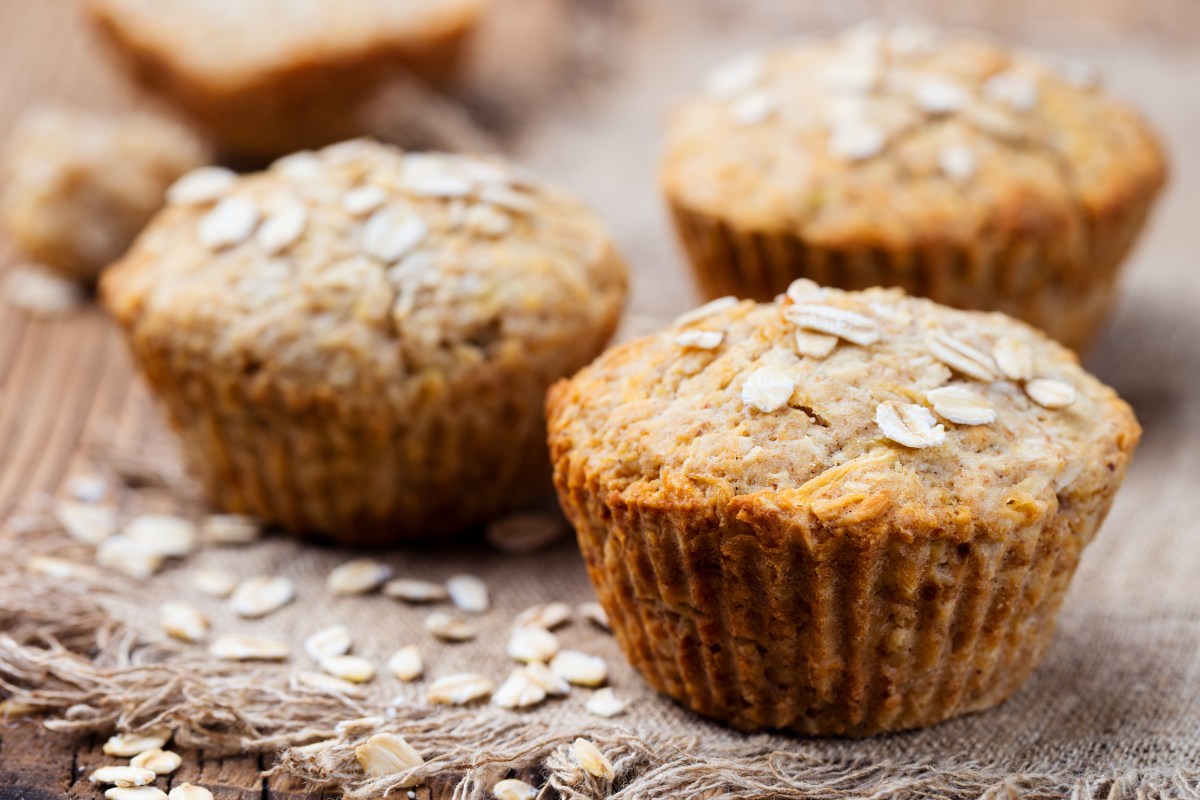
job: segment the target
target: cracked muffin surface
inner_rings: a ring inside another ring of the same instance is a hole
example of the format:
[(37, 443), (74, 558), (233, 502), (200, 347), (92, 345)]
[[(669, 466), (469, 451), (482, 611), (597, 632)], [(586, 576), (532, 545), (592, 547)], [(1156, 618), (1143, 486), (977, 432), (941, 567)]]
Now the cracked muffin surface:
[(709, 295), (732, 293), (767, 300), (799, 276), (850, 289), (892, 284), (956, 307), (1001, 310), (1028, 320), (1073, 347), (1087, 342), (1111, 300), (1112, 274), (1126, 253), (1166, 175), (1163, 156), (1155, 137), (1137, 112), (1099, 90), (1094, 71), (1079, 62), (1007, 48), (983, 38), (913, 26), (889, 27), (866, 25), (826, 40), (789, 42), (730, 61), (711, 72), (706, 92), (680, 104), (670, 120), (659, 174), (683, 242)]
[[(496, 476), (475, 494), (489, 497), (463, 519), (481, 518), (516, 483), (538, 484), (542, 395), (551, 381), (584, 365), (602, 349), (615, 327), (626, 289), (626, 273), (604, 225), (567, 192), (538, 182), (500, 160), (403, 151), (358, 140), (284, 158), (264, 172), (243, 177), (212, 167), (185, 176), (170, 190), (170, 204), (102, 283), (106, 304), (129, 334), (139, 361), (160, 392), (218, 494), (233, 496), (229, 504), (301, 527), (354, 535), (343, 529), (350, 518), (366, 530), (375, 522), (409, 531), (462, 527), (461, 512), (432, 513), (454, 505), (450, 490), (455, 479)], [(278, 461), (265, 461), (273, 451), (230, 440), (229, 432), (248, 427), (272, 442)], [(411, 520), (399, 522), (396, 486), (404, 481), (431, 499), (407, 499)], [(262, 477), (245, 490), (229, 486), (233, 474), (269, 467), (289, 474)], [(327, 425), (330, 441), (294, 442), (311, 417)], [(363, 484), (348, 497), (333, 490), (358, 476)], [(309, 479), (331, 482), (299, 503)], [(201, 389), (221, 399), (207, 410), (197, 406)]]
[(688, 314), (663, 332), (615, 347), (549, 394), (550, 451), (561, 501), (576, 530), (594, 583), (626, 653), (652, 684), (696, 710), (745, 728), (780, 727), (811, 733), (865, 734), (922, 725), (996, 704), (1021, 685), (1050, 640), (1055, 614), (1082, 550), (1097, 532), (1127, 467), (1141, 431), (1129, 406), (1081, 367), (1073, 352), (1003, 314), (954, 310), (892, 289), (845, 292), (801, 280), (770, 305), (724, 297)]

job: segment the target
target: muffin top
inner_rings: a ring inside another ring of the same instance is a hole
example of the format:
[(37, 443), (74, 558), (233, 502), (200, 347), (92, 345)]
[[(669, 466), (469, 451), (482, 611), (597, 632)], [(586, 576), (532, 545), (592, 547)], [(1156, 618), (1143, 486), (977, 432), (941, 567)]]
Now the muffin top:
[(140, 345), (169, 351), (179, 365), (246, 375), (301, 394), (327, 389), (367, 401), (376, 392), (393, 392), (407, 378), (424, 372), (451, 377), (509, 363), (558, 376), (577, 367), (576, 343), (608, 336), (623, 301), (627, 275), (604, 225), (568, 192), (533, 181), (512, 166), (496, 159), (402, 151), (370, 141), (357, 140), (285, 157), (263, 172), (241, 177), (220, 168), (202, 168), (183, 177), (168, 191), (169, 202), (122, 260), (105, 274), (102, 287), (107, 306)]
[(339, 63), (360, 53), (408, 47), (418, 49), (467, 25), (478, 16), (486, 0), (345, 0), (314, 2), (281, 0), (89, 0), (89, 10), (136, 46), (211, 88), (224, 87), (238, 88), (273, 79), (278, 71), (307, 68), (316, 63)]
[(1157, 142), (1136, 113), (1097, 90), (1094, 73), (1084, 65), (1047, 56), (1013, 52), (987, 40), (910, 25), (888, 29), (868, 23), (829, 40), (787, 42), (766, 51), (743, 56), (712, 71), (705, 94), (682, 104), (671, 117), (660, 177), (671, 199), (692, 211), (717, 216), (749, 230), (799, 230), (808, 240), (830, 244), (853, 241), (861, 244), (958, 241), (997, 226), (1030, 234), (1071, 224), (1081, 211), (1098, 215), (1158, 186), (1164, 181), (1164, 164)]
[(891, 288), (848, 293), (801, 280), (770, 305), (724, 298), (682, 316), (666, 331), (613, 348), (571, 379), (554, 386), (549, 403), (550, 441), (559, 470), (571, 470), (611, 504), (656, 508), (686, 508), (721, 518), (774, 517), (816, 519), (832, 527), (955, 538), (1016, 528), (1071, 502), (1105, 496), (1122, 474), (1141, 432), (1131, 410), (1115, 393), (1081, 368), (1072, 352), (1003, 314), (954, 310)]

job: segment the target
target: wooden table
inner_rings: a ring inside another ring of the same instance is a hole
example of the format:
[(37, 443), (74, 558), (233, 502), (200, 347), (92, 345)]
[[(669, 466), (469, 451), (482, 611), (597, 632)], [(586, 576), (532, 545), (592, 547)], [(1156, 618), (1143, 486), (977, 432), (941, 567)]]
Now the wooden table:
[[(652, 3), (625, 0), (497, 0), (530, 16), (520, 25), (500, 14), (485, 34), (478, 72), (510, 83), (529, 105), (500, 115), (474, 132), (582, 190), (611, 220), (637, 271), (633, 313), (659, 316), (681, 310), (694, 300), (652, 189), (654, 139), (664, 102), (697, 80), (662, 68), (663, 63), (705, 64), (744, 47), (772, 40), (788, 28), (834, 28), (885, 5), (879, 0), (843, 4), (840, 8), (808, 8), (775, 0), (656, 0)], [(154, 412), (111, 324), (96, 308), (67, 318), (41, 322), (0, 306), (0, 520), (35, 492), (54, 492), (90, 441), (136, 437), (146, 414)], [(1188, 0), (1068, 0), (1049, 7), (1040, 0), (981, 0), (976, 5), (925, 0), (906, 5), (943, 24), (976, 24), (1013, 39), (1087, 55), (1091, 51), (1131, 53), (1103, 66), (1126, 95), (1143, 94), (1182, 167), (1149, 244), (1157, 252), (1196, 246), (1186, 215), (1200, 197), (1200, 142), (1190, 133), (1200, 118), (1145, 81), (1174, 70), (1198, 67), (1188, 48), (1200, 38), (1200, 7)], [(75, 0), (4, 0), (0, 5), (0, 136), (24, 107), (48, 99), (117, 111), (146, 104), (104, 57), (81, 18)], [(96, 738), (54, 735), (29, 722), (0, 728), (0, 800), (100, 796), (85, 775), (104, 760)], [(201, 752), (186, 759), (174, 782), (190, 781), (211, 787), (218, 799), (305, 796), (303, 788), (259, 775), (270, 756), (208, 759)], [(550, 47), (556, 25), (592, 25), (589, 42)], [(599, 138), (629, 158), (628, 171), (615, 174), (595, 145)], [(690, 48), (678, 40), (696, 30), (720, 33), (720, 47)], [(553, 84), (554, 75), (574, 69), (583, 88), (576, 96)], [(0, 270), (8, 269), (20, 256), (0, 242)], [(447, 793), (436, 788), (420, 790), (425, 798)], [(490, 110), (485, 98), (475, 110), (485, 118)]]

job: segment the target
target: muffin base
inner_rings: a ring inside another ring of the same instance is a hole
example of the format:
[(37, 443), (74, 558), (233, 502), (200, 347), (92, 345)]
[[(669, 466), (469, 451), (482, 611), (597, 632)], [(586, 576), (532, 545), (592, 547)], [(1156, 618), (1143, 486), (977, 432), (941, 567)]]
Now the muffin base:
[(591, 578), (624, 653), (653, 687), (699, 713), (744, 729), (775, 728), (805, 733), (857, 736), (924, 726), (1002, 703), (1030, 676), (1051, 641), (1056, 614), (1083, 549), (1107, 513), (1112, 497), (1094, 497), (1071, 513), (1053, 513), (999, 538), (864, 538), (851, 531), (780, 523), (770, 510), (731, 507), (728, 512), (626, 503), (573, 476), (559, 463), (555, 477), (564, 510), (576, 528)]
[(1122, 205), (1058, 235), (1017, 237), (985, 234), (971, 243), (934, 242), (909, 248), (858, 245), (830, 246), (808, 242), (792, 231), (744, 231), (722, 220), (671, 202), (674, 226), (703, 292), (708, 299), (730, 295), (766, 301), (785, 291), (792, 281), (805, 277), (825, 286), (856, 290), (877, 286), (902, 287), (906, 292), (959, 308), (1001, 311), (1024, 320), (1075, 350), (1083, 352), (1094, 339), (1113, 306), (1119, 269), (1149, 214), (1153, 195)]

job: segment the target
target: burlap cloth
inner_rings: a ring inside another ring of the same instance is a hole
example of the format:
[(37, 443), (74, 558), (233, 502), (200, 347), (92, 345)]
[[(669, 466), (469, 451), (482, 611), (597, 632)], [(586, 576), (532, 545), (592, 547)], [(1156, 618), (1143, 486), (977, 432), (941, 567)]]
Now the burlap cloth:
[[(1147, 433), (1109, 521), (1086, 553), (1060, 617), (1057, 639), (1031, 681), (1002, 707), (918, 731), (858, 741), (740, 734), (695, 716), (650, 691), (625, 662), (610, 636), (580, 619), (558, 632), (564, 645), (604, 656), (617, 695), (632, 701), (626, 714), (606, 721), (584, 711), (588, 689), (520, 713), (476, 705), (462, 710), (424, 705), (425, 681), (405, 685), (383, 674), (360, 702), (299, 689), (289, 678), (296, 669), (312, 669), (299, 644), (305, 634), (337, 622), (352, 628), (356, 653), (382, 661), (403, 644), (420, 644), (430, 677), (471, 670), (501, 681), (513, 666), (503, 651), (512, 616), (536, 602), (591, 599), (581, 559), (569, 538), (543, 554), (502, 556), (478, 541), (383, 554), (399, 575), (436, 579), (466, 571), (482, 577), (493, 591), (493, 609), (478, 618), (478, 640), (440, 645), (421, 626), (427, 611), (381, 597), (332, 598), (323, 587), (329, 569), (354, 555), (273, 535), (257, 545), (205, 549), (141, 584), (118, 578), (99, 587), (30, 577), (21, 557), (0, 559), (0, 694), (46, 707), (49, 727), (105, 731), (167, 721), (181, 746), (266, 751), (331, 736), (337, 721), (372, 714), (384, 716), (383, 729), (401, 731), (428, 760), (418, 776), (454, 785), (457, 798), (486, 797), (493, 782), (515, 771), (568, 797), (1200, 797), (1200, 313), (1200, 286), (1192, 265), (1197, 241), (1191, 214), (1200, 196), (1194, 162), (1177, 164), (1176, 182), (1132, 266), (1120, 312), (1088, 363), (1134, 405)], [(698, 66), (796, 27), (809, 18), (765, 3), (757, 10), (737, 4), (666, 2), (643, 10), (636, 39), (622, 44), (621, 85), (604, 99), (524, 139), (519, 156), (581, 190), (610, 217), (638, 271), (631, 328), (651, 325), (694, 302), (652, 188), (653, 149), (665, 100), (695, 83)], [(1185, 141), (1195, 57), (1135, 39), (1121, 43), (1097, 37), (1073, 43), (1074, 52), (1099, 59), (1120, 92), (1138, 96), (1179, 153), (1197, 154)], [(122, 508), (199, 512), (150, 401), (143, 396), (146, 424), (117, 443), (92, 432), (95, 466), (144, 485), (123, 493)], [(286, 665), (258, 667), (214, 663), (199, 648), (169, 644), (154, 625), (159, 602), (183, 598), (208, 612), (218, 633), (248, 632), (289, 638), (296, 654)], [(297, 601), (261, 621), (239, 621), (226, 606), (187, 589), (187, 571), (206, 566), (291, 577), (300, 588)], [(351, 751), (363, 734), (352, 731), (322, 755), (284, 749), (280, 768), (365, 799), (397, 787), (398, 778), (364, 781)], [(6, 553), (47, 552), (87, 559), (86, 550), (38, 521), (36, 499), (30, 500), (34, 515), (10, 520), (1, 545)], [(568, 757), (567, 746), (578, 735), (590, 736), (614, 762), (618, 776), (610, 784), (588, 776)]]

